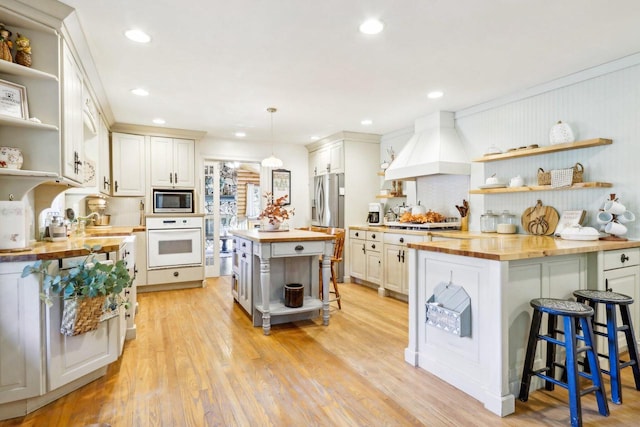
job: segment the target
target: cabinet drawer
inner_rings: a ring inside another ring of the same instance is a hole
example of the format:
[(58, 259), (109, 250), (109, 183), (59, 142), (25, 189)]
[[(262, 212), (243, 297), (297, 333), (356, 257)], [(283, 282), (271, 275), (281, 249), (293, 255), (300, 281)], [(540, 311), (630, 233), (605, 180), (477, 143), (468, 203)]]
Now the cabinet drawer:
[(349, 233), (349, 238), (352, 239), (364, 239), (366, 238), (366, 234), (367, 232), (363, 230), (350, 230)]
[(250, 240), (234, 237), (233, 240), (234, 244), (234, 248), (239, 252), (244, 253), (251, 253), (252, 251), (252, 245)]
[(382, 242), (368, 241), (366, 243), (366, 247), (368, 252), (381, 252), (382, 246)]
[(604, 252), (604, 270), (607, 270), (625, 267), (632, 266), (640, 264), (640, 248), (631, 248), (629, 249), (625, 249), (609, 251)]
[(175, 283), (196, 281), (200, 281), (204, 279), (204, 271), (203, 267), (183, 267), (179, 268), (175, 268), (158, 270), (149, 270), (147, 273), (147, 284), (150, 285), (168, 283)]
[(373, 241), (382, 242), (382, 240), (384, 233), (376, 231), (367, 231), (366, 234), (366, 239), (369, 241)]
[(322, 255), (324, 251), (325, 241), (304, 241), (300, 242), (294, 242), (272, 243), (272, 257), (295, 256)]
[(405, 247), (407, 243), (416, 243), (423, 242), (426, 236), (415, 235), (411, 235), (398, 233), (384, 233), (384, 244), (405, 245)]

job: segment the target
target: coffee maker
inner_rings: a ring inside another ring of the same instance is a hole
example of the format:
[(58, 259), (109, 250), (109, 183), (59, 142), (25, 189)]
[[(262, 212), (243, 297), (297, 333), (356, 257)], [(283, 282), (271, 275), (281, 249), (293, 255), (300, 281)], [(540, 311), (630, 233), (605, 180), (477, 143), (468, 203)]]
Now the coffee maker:
[(92, 217), (92, 227), (105, 227), (109, 226), (110, 222), (110, 215), (105, 213), (107, 205), (107, 201), (105, 196), (100, 195), (94, 195), (86, 197), (87, 203), (87, 208), (92, 212), (88, 215)]
[(384, 221), (384, 205), (381, 203), (369, 203), (367, 222), (368, 225), (382, 225)]

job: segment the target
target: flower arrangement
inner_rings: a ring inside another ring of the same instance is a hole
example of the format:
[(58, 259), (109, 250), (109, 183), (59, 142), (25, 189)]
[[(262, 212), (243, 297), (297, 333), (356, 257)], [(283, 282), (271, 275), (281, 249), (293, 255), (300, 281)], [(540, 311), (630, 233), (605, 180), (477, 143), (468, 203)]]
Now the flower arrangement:
[(270, 224), (274, 225), (278, 224), (295, 215), (295, 209), (287, 210), (284, 205), (288, 197), (287, 195), (282, 196), (274, 200), (273, 192), (266, 192), (264, 196), (266, 200), (266, 208), (259, 214), (258, 219), (267, 219)]

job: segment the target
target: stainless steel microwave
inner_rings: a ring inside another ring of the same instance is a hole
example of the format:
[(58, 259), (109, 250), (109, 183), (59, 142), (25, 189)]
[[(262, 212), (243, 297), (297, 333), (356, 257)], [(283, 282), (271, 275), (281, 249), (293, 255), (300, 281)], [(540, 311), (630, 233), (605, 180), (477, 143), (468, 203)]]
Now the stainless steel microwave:
[(194, 213), (193, 196), (193, 190), (163, 190), (157, 189), (153, 191), (153, 213)]

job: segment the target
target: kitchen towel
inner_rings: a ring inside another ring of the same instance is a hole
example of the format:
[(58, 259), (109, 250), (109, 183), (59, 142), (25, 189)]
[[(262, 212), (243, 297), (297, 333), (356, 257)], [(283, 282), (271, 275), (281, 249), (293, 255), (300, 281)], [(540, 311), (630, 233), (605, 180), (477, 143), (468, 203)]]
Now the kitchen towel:
[(572, 168), (568, 168), (566, 169), (561, 169), (551, 170), (551, 187), (554, 188), (571, 186), (572, 185), (574, 169)]

